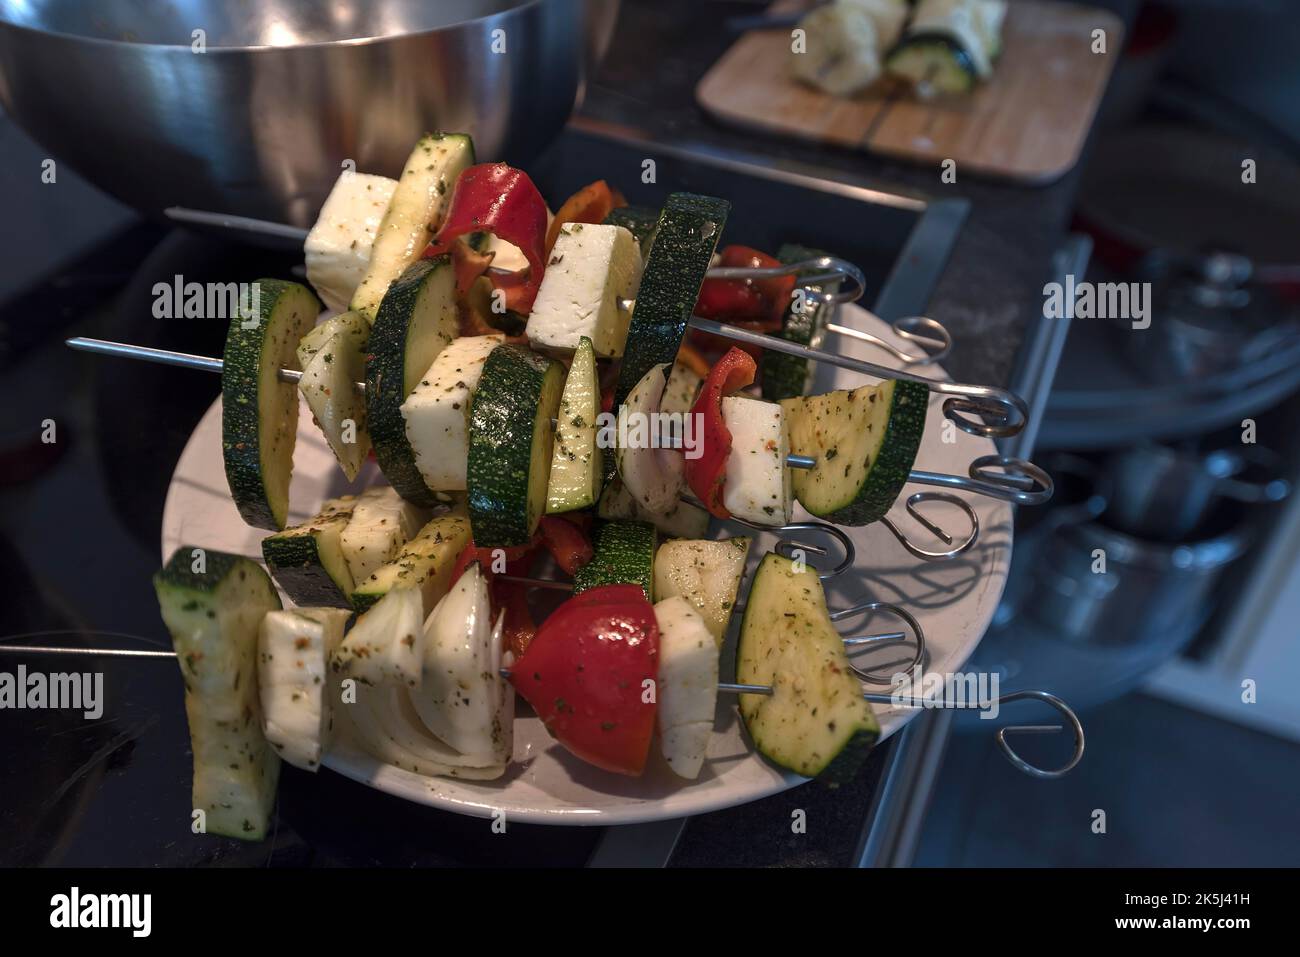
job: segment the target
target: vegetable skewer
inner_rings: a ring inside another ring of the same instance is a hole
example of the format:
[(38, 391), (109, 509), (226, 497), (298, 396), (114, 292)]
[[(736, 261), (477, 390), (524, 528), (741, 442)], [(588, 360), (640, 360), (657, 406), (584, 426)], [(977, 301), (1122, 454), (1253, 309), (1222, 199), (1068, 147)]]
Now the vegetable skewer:
[[(972, 434), (993, 438), (1008, 437), (1019, 433), (1027, 422), (1028, 410), (1022, 399), (1007, 390), (994, 387), (944, 382), (854, 358), (839, 355), (694, 315), (687, 324), (695, 330), (812, 361), (826, 362), (874, 377), (901, 379), (925, 385), (932, 391), (951, 396), (944, 404), (944, 414), (960, 428)], [(794, 275), (812, 268), (819, 268), (852, 279), (854, 284), (850, 289), (818, 294), (821, 301), (853, 302), (865, 291), (865, 279), (857, 266), (835, 257), (827, 256), (801, 262), (766, 268), (712, 268), (705, 275), (711, 279), (757, 279)], [(261, 227), (261, 221), (173, 207), (166, 211), (171, 219), (205, 225), (219, 225), (254, 231)], [(886, 348), (898, 357), (899, 351), (867, 333), (838, 326), (832, 331), (853, 336)], [(273, 235), (306, 237), (306, 231), (275, 223), (265, 223), (266, 232)], [(903, 355), (902, 361), (912, 365), (938, 361), (941, 352), (925, 358)], [(826, 277), (814, 275), (801, 280), (810, 285)], [(927, 326), (927, 331), (937, 334), (937, 324)], [(620, 305), (630, 309), (632, 301), (624, 300)], [(994, 421), (984, 422), (972, 416), (984, 416)]]
[[(1049, 499), (1052, 492), (1051, 478), (1031, 462), (989, 454), (972, 462), (969, 477), (913, 469), (909, 474), (909, 481), (919, 484), (956, 488), (993, 498), (1018, 504), (1039, 504)], [(135, 359), (220, 374), (225, 366), (221, 359), (93, 338), (75, 337), (65, 341), (74, 350), (104, 355)], [(815, 460), (805, 456), (789, 455), (785, 463), (791, 468), (808, 470), (815, 466)], [(303, 376), (299, 370), (281, 369), (279, 373), (280, 382), (295, 383)], [(774, 338), (736, 330), (758, 340), (770, 340), (794, 349), (804, 348)], [(364, 383), (358, 381), (354, 387), (364, 391)], [(1006, 471), (1000, 473), (992, 471), (995, 467)], [(899, 378), (908, 378), (905, 374), (897, 373)], [(976, 390), (984, 387), (962, 387)], [(708, 323), (712, 320), (691, 320)]]
[[(1061, 724), (1010, 724), (997, 730), (997, 744), (1010, 763), (1031, 777), (1046, 780), (1062, 778), (1083, 759), (1084, 741), (1083, 725), (1072, 708), (1054, 694), (1043, 690), (1026, 689), (1004, 694), (996, 699), (998, 708), (1019, 701), (1042, 701), (1060, 713), (1074, 735), (1074, 750), (1066, 764), (1056, 768), (1042, 768), (1024, 760), (1007, 742), (1010, 735), (1039, 735), (1061, 731)], [(0, 641), (0, 654), (102, 655), (109, 658), (175, 658), (175, 651), (158, 651), (128, 648), (67, 648), (57, 645), (21, 645)], [(963, 703), (941, 698), (917, 696), (905, 696), (884, 692), (862, 692), (863, 700), (880, 705), (890, 705), (904, 709), (958, 709)], [(719, 681), (717, 690), (724, 694), (772, 694), (771, 685), (738, 684)], [(897, 644), (898, 632), (865, 637), (881, 646), (891, 642)], [(502, 677), (510, 677), (511, 672), (502, 667)], [(858, 640), (845, 638), (846, 645)], [(896, 607), (883, 604), (881, 610)]]

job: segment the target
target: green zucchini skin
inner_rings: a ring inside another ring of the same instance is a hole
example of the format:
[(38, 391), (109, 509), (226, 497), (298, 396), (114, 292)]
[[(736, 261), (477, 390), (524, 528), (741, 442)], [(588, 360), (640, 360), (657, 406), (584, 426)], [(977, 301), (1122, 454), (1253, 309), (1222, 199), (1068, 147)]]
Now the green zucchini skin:
[(256, 281), (259, 303), (258, 321), (246, 329), (244, 317), (236, 316), (231, 320), (223, 357), (222, 390), (222, 434), (224, 467), (231, 495), (242, 518), (251, 526), (273, 530), (284, 528), (288, 511), (288, 492), (297, 427), (298, 395), (296, 384), (278, 381), (279, 368), (299, 369), (295, 347), (313, 324), (322, 307), (314, 292), (299, 283), (265, 278)]
[(736, 656), (736, 683), (771, 685), (774, 695), (740, 695), (740, 713), (756, 749), (776, 765), (835, 786), (855, 776), (879, 736), (879, 726), (869, 705), (862, 699), (860, 682), (853, 675), (843, 643), (828, 614), (823, 588), (814, 570), (803, 568), (777, 554), (767, 553), (756, 570), (743, 615)]
[[(768, 349), (764, 350), (759, 364), (762, 397), (773, 402), (806, 394), (811, 372), (809, 360)], [(835, 307), (832, 303), (818, 303), (815, 308), (796, 311), (793, 301), (786, 311), (778, 338), (819, 349), (824, 338), (825, 324), (829, 322)], [(788, 264), (828, 255), (823, 251), (793, 244), (785, 244), (779, 249), (777, 258), (783, 263)], [(836, 292), (842, 283), (838, 280), (822, 285), (813, 285), (807, 287), (817, 293)]]
[[(338, 538), (351, 516), (351, 497), (326, 503), (320, 513), (301, 525), (262, 539), (262, 550), (264, 561), (276, 582), (296, 605), (303, 607), (328, 607), (351, 608), (350, 595), (353, 585), (345, 560), (339, 550)], [(332, 564), (337, 570), (338, 579), (328, 570)], [(332, 544), (333, 554), (326, 554)]]
[[(239, 556), (182, 544), (153, 579), (160, 610), (171, 637), (185, 688), (185, 707), (192, 754), (192, 808), (204, 811), (206, 832), (247, 840), (261, 840), (267, 833), (280, 770), (280, 760), (263, 735), (257, 684), (257, 630), (264, 613), (282, 607), (274, 586), (260, 564)], [(194, 571), (196, 552), (203, 552), (203, 570)]]
[(304, 607), (328, 607), (351, 608), (351, 602), (325, 570), (315, 537), (305, 535), (273, 543), (268, 539), (263, 539), (263, 557), (275, 580), (295, 604)]
[(660, 215), (637, 295), (614, 397), (615, 411), (651, 367), (675, 361), (712, 257), (717, 247), (730, 210), (730, 203), (722, 199), (686, 193), (670, 194)]
[(638, 521), (616, 521), (606, 521), (598, 531), (592, 560), (582, 567), (574, 577), (574, 594), (596, 587), (613, 584), (638, 584), (644, 590), (647, 600), (653, 601), (654, 561), (657, 545), (657, 533), (653, 525)]
[(658, 224), (659, 216), (657, 212), (647, 207), (627, 206), (611, 210), (603, 224), (621, 226), (629, 230), (637, 241), (643, 261), (649, 253)]
[[(923, 436), (929, 392), (924, 385), (903, 380), (894, 380), (894, 387), (884, 435), (862, 483), (841, 506), (825, 510), (810, 505), (806, 495), (798, 500), (812, 513), (835, 524), (859, 526), (872, 523), (882, 518), (897, 499), (907, 481)], [(799, 427), (791, 423), (791, 453), (811, 455), (820, 461), (814, 472), (793, 476), (796, 483), (811, 481), (814, 473), (833, 468), (827, 461), (826, 451), (801, 445), (797, 450), (794, 444)], [(783, 402), (785, 406), (801, 401), (796, 399)], [(814, 402), (824, 397), (810, 397)]]
[(889, 55), (886, 65), (891, 73), (906, 77), (915, 83), (926, 77), (937, 91), (946, 94), (967, 94), (974, 88), (978, 78), (978, 72), (970, 53), (953, 38), (941, 33), (918, 32), (907, 37)]
[[(476, 547), (506, 547), (529, 543), (545, 510), (547, 481), (553, 448), (552, 420), (556, 417), (564, 380), (564, 365), (518, 345), (504, 344), (490, 352), (471, 403), (467, 465), (467, 499), (473, 537)], [(540, 481), (540, 503), (535, 501)]]
[[(419, 308), (443, 308), (437, 284), (450, 281), (452, 267), (450, 255), (418, 260), (391, 284), (380, 305), (370, 333), (366, 370), (366, 422), (379, 467), (391, 486), (407, 501), (424, 508), (431, 508), (439, 504), (436, 494), (427, 487), (416, 463), (415, 454), (407, 437), (401, 406), (416, 384), (408, 374), (408, 349), (426, 349), (429, 361), (414, 376), (423, 375), (436, 356), (456, 335), (454, 324), (425, 330), (423, 336), (417, 336), (412, 326), (420, 322)], [(450, 316), (456, 316), (454, 301), (449, 299)], [(447, 297), (454, 284), (453, 280), (448, 286)]]
[(829, 519), (833, 522), (847, 524), (869, 524), (882, 518), (897, 499), (907, 481), (918, 451), (924, 431), (929, 392), (925, 385), (903, 380), (896, 380), (888, 427), (881, 450), (871, 469), (857, 501), (850, 506), (836, 511)]
[[(211, 593), (243, 562), (248, 562), (243, 557), (197, 546), (181, 545), (174, 551), (168, 561), (154, 576), (153, 580), (156, 588), (165, 592), (176, 590), (200, 593)], [(204, 554), (203, 571), (195, 572), (193, 568), (196, 551)]]

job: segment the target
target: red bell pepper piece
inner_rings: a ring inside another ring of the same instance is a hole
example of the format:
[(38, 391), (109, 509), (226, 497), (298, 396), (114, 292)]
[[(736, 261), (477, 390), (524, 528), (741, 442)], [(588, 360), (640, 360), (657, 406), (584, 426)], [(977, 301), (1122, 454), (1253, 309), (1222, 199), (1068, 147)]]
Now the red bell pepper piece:
[[(779, 324), (790, 302), (796, 281), (794, 276), (779, 276), (766, 279), (705, 279), (695, 309), (695, 314), (720, 321), (742, 320), (759, 321)], [(771, 268), (783, 265), (776, 258), (749, 247), (730, 245), (721, 250), (719, 267)]]
[(516, 659), (522, 656), (536, 635), (537, 627), (528, 604), (527, 595), (527, 586), (521, 583), (496, 580), (492, 585), (492, 605), (498, 612), (504, 608), (505, 615), (503, 626), (503, 646), (513, 653)]
[(527, 557), (535, 545), (531, 542), (526, 544), (501, 548), (478, 548), (471, 540), (463, 549), (453, 566), (451, 577), (452, 585), (456, 582), (469, 564), (475, 561), (479, 562), (485, 575), (489, 576), (489, 582), (498, 562), (498, 553), (504, 553), (504, 558), (507, 564), (507, 570), (514, 573), (510, 566)]
[(446, 219), (424, 254), (427, 258), (450, 250), (455, 240), (471, 233), (486, 231), (519, 248), (530, 264), (523, 274), (492, 275), (493, 286), (505, 291), (507, 308), (525, 315), (530, 311), (545, 269), (545, 240), (547, 228), (547, 211), (545, 202), (528, 175), (503, 163), (474, 165), (463, 171), (456, 183)]
[(692, 490), (713, 516), (723, 519), (729, 518), (730, 514), (721, 502), (726, 465), (733, 438), (722, 417), (721, 398), (754, 382), (757, 367), (753, 357), (734, 346), (715, 364), (705, 381), (691, 411), (693, 415), (700, 415), (703, 427), (701, 454), (697, 459), (684, 459), (686, 481)]
[(525, 575), (529, 572), (536, 542), (499, 549), (477, 547), (471, 542), (464, 547), (453, 566), (450, 583), (455, 583), (471, 563), (478, 562), (489, 584), (494, 622), (497, 614), (504, 610), (503, 639), (505, 647), (519, 657), (534, 636), (536, 629), (527, 600), (527, 586), (521, 583), (504, 581), (494, 578), (494, 565), (499, 565), (499, 555), (504, 552), (505, 564), (504, 574)]
[(542, 516), (539, 528), (541, 543), (546, 547), (562, 570), (571, 576), (592, 559), (594, 550), (586, 535), (575, 524), (561, 516)]
[(547, 231), (545, 247), (546, 255), (549, 257), (563, 225), (570, 223), (601, 224), (615, 207), (626, 205), (626, 200), (615, 194), (604, 180), (597, 180), (581, 189), (566, 200), (558, 210)]
[(593, 588), (565, 602), (540, 626), (535, 637), (512, 668), (512, 682), (560, 743), (577, 756), (604, 770), (634, 776), (643, 772), (653, 734), (657, 707), (654, 694), (647, 694), (657, 676), (659, 635), (653, 609), (638, 586), (617, 585)]

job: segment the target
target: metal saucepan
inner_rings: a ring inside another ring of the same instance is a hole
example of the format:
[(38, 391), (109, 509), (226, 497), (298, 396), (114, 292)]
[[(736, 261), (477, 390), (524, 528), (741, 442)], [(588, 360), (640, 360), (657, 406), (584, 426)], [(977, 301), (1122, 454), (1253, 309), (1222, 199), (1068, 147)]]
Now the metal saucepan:
[(1175, 635), (1191, 640), (1210, 609), (1210, 592), (1225, 568), (1243, 553), (1250, 539), (1247, 527), (1241, 523), (1219, 534), (1198, 541), (1179, 544), (1144, 541), (1096, 522), (1064, 527), (1045, 542), (1036, 559), (1033, 582), (1022, 611), (1064, 640), (1106, 646), (1132, 645), (1138, 642), (1171, 640)]
[(1153, 444), (1142, 444), (1111, 455), (1106, 470), (1113, 480), (1113, 489), (1106, 515), (1108, 523), (1125, 532), (1145, 539), (1179, 542), (1194, 532), (1221, 497), (1250, 504), (1281, 501), (1290, 493), (1290, 483), (1279, 476), (1280, 462), (1274, 452), (1246, 445), (1238, 449), (1218, 449), (1202, 453)]
[[(1059, 506), (1049, 509), (1018, 543), (1006, 598), (997, 618), (1005, 624), (1016, 618), (1034, 622), (1042, 632), (1070, 643), (1112, 648), (1159, 644), (1171, 652), (1194, 635), (1210, 609), (1211, 590), (1227, 566), (1243, 554), (1251, 538), (1252, 524), (1240, 505), (1211, 509), (1206, 517), (1197, 516), (1197, 532), (1186, 541), (1156, 541), (1118, 530), (1112, 516), (1116, 500), (1130, 496), (1134, 476), (1099, 467), (1085, 459), (1058, 454), (1047, 461), (1061, 493)], [(1264, 502), (1265, 496), (1243, 492), (1235, 497)], [(1141, 461), (1135, 454), (1130, 467), (1137, 472)], [(1151, 517), (1135, 505), (1134, 515)], [(1173, 488), (1156, 482), (1155, 488)]]
[[(542, 149), (567, 121), (580, 94), (590, 55), (607, 42), (618, 0), (257, 0), (115, 0), (110, 4), (57, 0), (0, 0), (0, 104), (36, 141), (95, 184), (147, 214), (176, 204), (309, 226), (346, 159), (363, 171), (396, 176), (419, 134), (429, 128), (471, 132), (480, 159), (526, 162)], [(196, 52), (200, 29), (205, 52)]]

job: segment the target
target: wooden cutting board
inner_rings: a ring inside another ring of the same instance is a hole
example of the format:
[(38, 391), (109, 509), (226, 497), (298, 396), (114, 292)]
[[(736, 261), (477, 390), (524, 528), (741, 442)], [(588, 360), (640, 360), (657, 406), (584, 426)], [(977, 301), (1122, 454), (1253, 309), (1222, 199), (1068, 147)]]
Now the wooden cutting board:
[[(1123, 23), (1109, 11), (1068, 3), (1012, 0), (1003, 31), (1003, 51), (990, 80), (968, 95), (947, 97), (924, 103), (880, 83), (851, 98), (832, 97), (794, 79), (789, 70), (791, 28), (752, 31), (736, 42), (700, 81), (695, 92), (700, 105), (718, 120), (764, 131), (810, 139), (912, 161), (937, 164), (946, 159), (955, 160), (958, 170), (1040, 184), (1055, 180), (1075, 166), (1123, 41)], [(814, 5), (806, 0), (779, 0), (768, 12), (788, 14)], [(1106, 54), (1092, 53), (1094, 29), (1106, 31)]]

